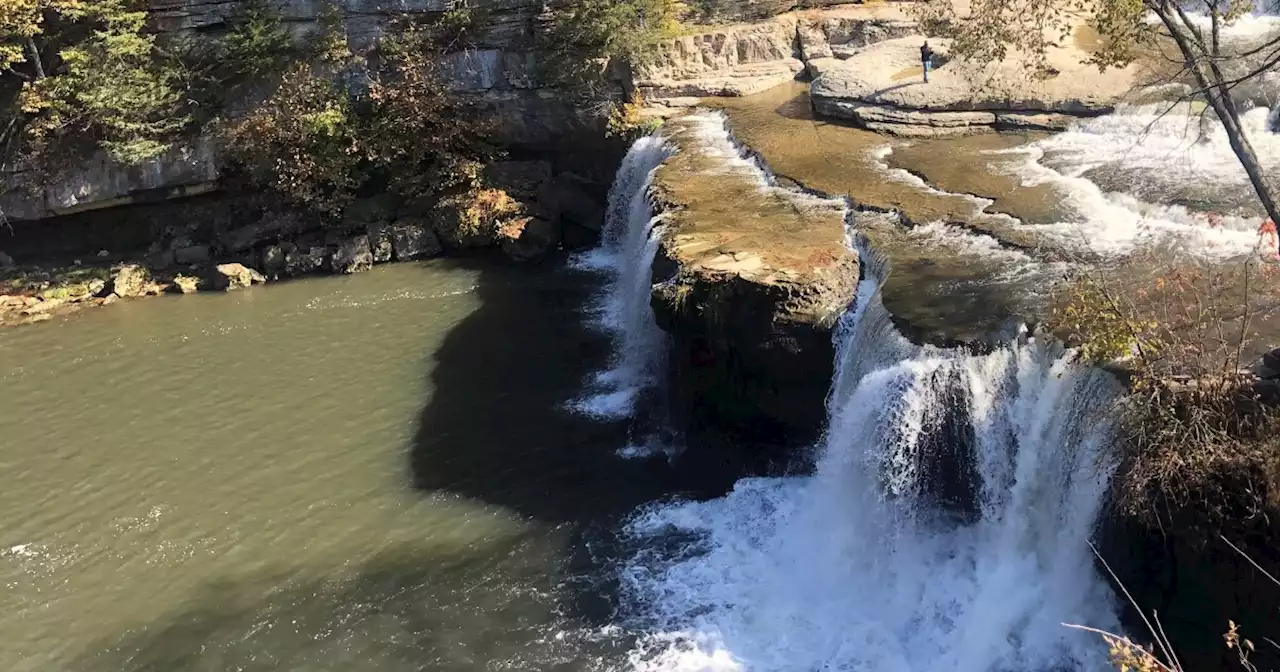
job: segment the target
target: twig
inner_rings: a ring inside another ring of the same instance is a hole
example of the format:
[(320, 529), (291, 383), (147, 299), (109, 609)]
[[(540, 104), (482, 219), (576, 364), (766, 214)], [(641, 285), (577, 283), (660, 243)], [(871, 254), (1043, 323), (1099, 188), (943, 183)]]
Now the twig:
[(1264, 575), (1271, 581), (1280, 587), (1280, 580), (1278, 580), (1271, 574), (1264, 569), (1247, 554), (1230, 541), (1223, 534), (1219, 537), (1229, 546), (1243, 557), (1254, 567)]

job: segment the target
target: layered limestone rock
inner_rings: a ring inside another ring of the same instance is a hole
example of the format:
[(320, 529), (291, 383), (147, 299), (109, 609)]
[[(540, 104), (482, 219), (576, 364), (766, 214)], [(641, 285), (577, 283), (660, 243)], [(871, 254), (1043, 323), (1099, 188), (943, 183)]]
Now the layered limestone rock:
[(933, 137), (999, 130), (1063, 130), (1077, 117), (1107, 114), (1142, 82), (1142, 66), (1108, 69), (1105, 73), (1084, 62), (1089, 54), (1074, 45), (1049, 51), (1049, 70), (1029, 75), (1026, 60), (1015, 57), (999, 64), (982, 67), (947, 59), (949, 40), (934, 40), (929, 43), (937, 53), (929, 83), (924, 83), (919, 51), (925, 37), (914, 35), (879, 42), (843, 60), (820, 59), (810, 63), (817, 77), (812, 86), (813, 106), (819, 116), (846, 120), (869, 130), (916, 137)]
[[(497, 121), (493, 140), (502, 144), (554, 148), (558, 139), (581, 128), (582, 122), (565, 98), (543, 81), (539, 72), (535, 40), (544, 3), (540, 0), (475, 0), (468, 5), (483, 20), (474, 47), (441, 56), (439, 72), (452, 91), (475, 102)], [(210, 137), (201, 137), (178, 146), (161, 157), (137, 166), (119, 164), (100, 152), (89, 158), (76, 170), (49, 183), (25, 177), (20, 169), (0, 174), (0, 212), (9, 220), (40, 219), (83, 211), (200, 194), (217, 189), (220, 176), (215, 144)], [(219, 36), (249, 5), (248, 0), (148, 0), (151, 22), (164, 40), (200, 41)], [(394, 18), (406, 12), (426, 15), (441, 14), (457, 5), (449, 0), (399, 0), (391, 4), (377, 0), (342, 0), (338, 5), (349, 46), (356, 54), (373, 49)], [(305, 0), (280, 0), (271, 2), (300, 44), (318, 32), (328, 3)]]
[[(820, 63), (853, 56), (869, 45), (914, 32), (914, 25), (899, 6), (887, 5), (864, 6), (860, 5), (822, 11), (793, 12), (755, 23), (721, 26), (659, 43), (657, 57), (637, 74), (635, 83), (645, 100), (658, 105), (678, 107), (695, 105), (699, 98), (713, 96), (742, 96), (760, 92), (795, 79)], [(813, 6), (843, 3), (812, 3)]]
[(214, 143), (208, 138), (200, 138), (193, 142), (177, 145), (158, 158), (136, 166), (121, 164), (100, 151), (79, 164), (79, 169), (59, 176), (48, 182), (28, 175), (20, 168), (0, 173), (0, 211), (7, 219), (39, 219), (94, 209), (123, 206), (139, 202), (194, 196), (214, 190), (220, 175)]
[(651, 193), (663, 218), (652, 302), (659, 326), (671, 333), (676, 344), (674, 388), (684, 397), (676, 407), (690, 410), (689, 424), (713, 423), (749, 440), (791, 444), (809, 441), (822, 423), (823, 405), (833, 360), (831, 328), (852, 299), (858, 280), (858, 259), (845, 243), (845, 208), (842, 201), (819, 198), (769, 184), (761, 168), (737, 152), (720, 114), (701, 112), (669, 121), (663, 133), (678, 149), (656, 172)]

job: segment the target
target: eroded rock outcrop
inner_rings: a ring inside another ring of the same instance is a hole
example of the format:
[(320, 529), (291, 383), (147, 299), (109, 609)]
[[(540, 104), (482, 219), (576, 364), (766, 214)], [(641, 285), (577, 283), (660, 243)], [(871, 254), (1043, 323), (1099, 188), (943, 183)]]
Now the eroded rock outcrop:
[(858, 259), (845, 243), (845, 203), (768, 184), (766, 174), (750, 159), (740, 156), (719, 113), (698, 113), (670, 121), (663, 133), (679, 148), (656, 172), (652, 191), (663, 221), (652, 302), (658, 323), (676, 341), (675, 387), (684, 398), (677, 407), (690, 410), (689, 424), (711, 423), (753, 441), (793, 444), (811, 441), (823, 421), (823, 400), (831, 377), (833, 356), (830, 330), (853, 297), (858, 279)]
[[(646, 100), (661, 105), (678, 107), (696, 104), (698, 98), (710, 96), (741, 96), (757, 93), (797, 78), (813, 63), (852, 56), (868, 45), (914, 32), (914, 25), (900, 8), (885, 5), (845, 7), (825, 12), (793, 12), (755, 23), (723, 26), (673, 39), (658, 45), (658, 56), (637, 75), (636, 85)], [(843, 3), (814, 3), (810, 6), (839, 4)], [(786, 9), (794, 9), (800, 5), (791, 4)], [(754, 16), (749, 10), (743, 16)]]
[(815, 111), (821, 116), (850, 121), (869, 130), (913, 137), (934, 137), (1000, 130), (1064, 130), (1075, 118), (1106, 114), (1140, 85), (1141, 67), (1113, 68), (1101, 73), (1094, 66), (1086, 64), (1087, 54), (1077, 47), (1054, 49), (1049, 54), (1049, 70), (1038, 74), (1028, 71), (1028, 63), (1016, 57), (1002, 63), (984, 67), (947, 60), (948, 40), (930, 41), (937, 54), (929, 83), (924, 83), (919, 50), (925, 38), (919, 34), (882, 41), (843, 60), (821, 59), (810, 64), (816, 76), (811, 92)]

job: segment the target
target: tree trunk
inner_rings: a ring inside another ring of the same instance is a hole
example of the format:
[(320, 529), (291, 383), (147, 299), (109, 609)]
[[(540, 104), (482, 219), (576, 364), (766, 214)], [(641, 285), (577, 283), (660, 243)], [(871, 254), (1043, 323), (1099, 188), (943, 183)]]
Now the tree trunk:
[(1208, 56), (1207, 45), (1198, 42), (1196, 36), (1181, 23), (1181, 19), (1168, 4), (1162, 2), (1153, 8), (1169, 31), (1184, 58), (1185, 64), (1194, 76), (1197, 83), (1205, 93), (1208, 102), (1222, 123), (1232, 149), (1249, 178), (1267, 214), (1275, 223), (1280, 224), (1280, 208), (1277, 204), (1276, 193), (1259, 163), (1256, 153), (1246, 134), (1221, 72)]
[(38, 48), (33, 38), (29, 37), (26, 40), (26, 47), (31, 61), (34, 66), (36, 73), (36, 79), (41, 80), (45, 78), (46, 74)]

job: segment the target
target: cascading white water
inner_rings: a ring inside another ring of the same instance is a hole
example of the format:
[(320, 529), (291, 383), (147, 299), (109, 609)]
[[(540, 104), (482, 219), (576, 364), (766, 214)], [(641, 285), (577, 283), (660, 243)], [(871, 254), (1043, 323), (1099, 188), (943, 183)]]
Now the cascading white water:
[(610, 278), (595, 307), (599, 325), (613, 334), (615, 342), (610, 368), (599, 373), (588, 387), (587, 396), (574, 404), (579, 411), (603, 417), (618, 418), (630, 416), (639, 393), (655, 383), (665, 354), (664, 335), (654, 321), (650, 306), (652, 264), (659, 243), (660, 217), (654, 216), (648, 194), (654, 172), (672, 150), (661, 137), (653, 134), (634, 143), (623, 160), (610, 191), (601, 246), (578, 259), (578, 266), (607, 272)]
[[(622, 573), (635, 628), (645, 633), (632, 653), (632, 666), (640, 671), (957, 670), (961, 671), (1095, 669), (1105, 661), (1105, 648), (1098, 641), (1062, 626), (1063, 622), (1116, 627), (1111, 593), (1095, 574), (1087, 543), (1112, 470), (1105, 452), (1109, 431), (1102, 412), (1117, 390), (1111, 377), (1073, 363), (1071, 354), (1027, 338), (984, 356), (914, 346), (897, 333), (879, 299), (879, 267), (872, 254), (864, 250), (865, 273), (855, 306), (844, 317), (837, 335), (837, 371), (829, 401), (829, 425), (814, 476), (745, 479), (721, 500), (657, 505), (635, 516), (627, 530), (646, 547)], [(962, 521), (937, 506), (939, 466), (972, 473), (972, 515)], [(947, 415), (960, 412), (969, 448), (940, 455), (935, 434)], [(947, 459), (968, 461), (964, 464), (939, 465)]]
[[(1112, 114), (1078, 122), (1069, 130), (1007, 153), (1025, 153), (1026, 161), (1014, 168), (1025, 184), (1051, 184), (1061, 193), (1061, 206), (1075, 215), (1057, 224), (1033, 227), (1042, 235), (1053, 237), (1066, 246), (1083, 245), (1101, 254), (1125, 254), (1145, 244), (1176, 244), (1180, 249), (1213, 259), (1253, 252), (1259, 242), (1257, 231), (1263, 217), (1255, 195), (1220, 123), (1183, 110), (1169, 114), (1167, 104), (1136, 106), (1123, 105)], [(1269, 108), (1256, 107), (1244, 113), (1242, 121), (1265, 171), (1280, 173), (1280, 136), (1267, 131)], [(1205, 212), (1221, 214), (1222, 227), (1211, 226)]]

